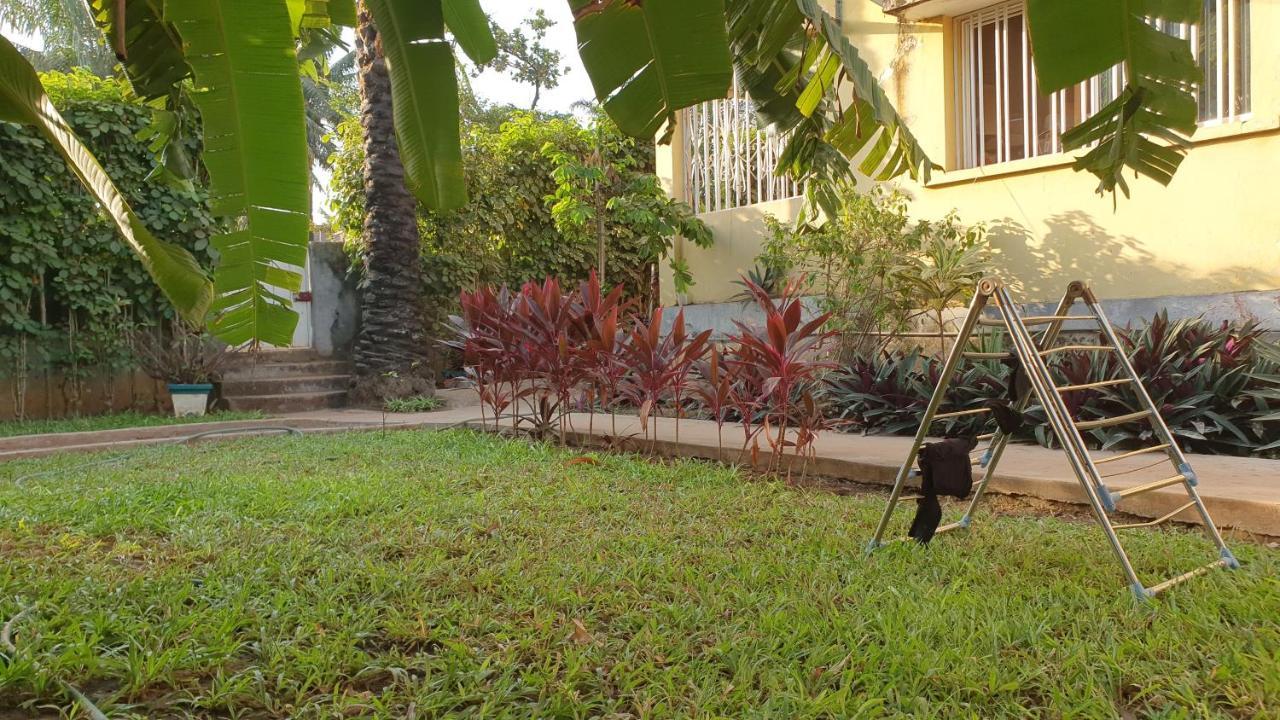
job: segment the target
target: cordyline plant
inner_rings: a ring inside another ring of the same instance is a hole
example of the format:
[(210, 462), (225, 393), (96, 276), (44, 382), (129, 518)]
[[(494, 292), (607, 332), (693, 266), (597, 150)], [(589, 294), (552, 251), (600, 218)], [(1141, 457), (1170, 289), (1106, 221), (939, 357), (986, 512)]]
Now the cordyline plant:
[(776, 301), (760, 286), (744, 278), (745, 286), (766, 318), (762, 327), (756, 327), (734, 320), (739, 332), (730, 336), (731, 346), (724, 363), (736, 380), (730, 383), (731, 402), (740, 412), (747, 437), (744, 446), (751, 445), (753, 464), (758, 460), (759, 438), (762, 434), (771, 450), (770, 470), (779, 468), (787, 448), (792, 448), (796, 458), (803, 458), (805, 468), (812, 454), (814, 440), (819, 432), (833, 425), (818, 409), (819, 403), (815, 395), (821, 375), (836, 365), (823, 359), (825, 346), (836, 334), (823, 328), (831, 315), (824, 313), (804, 322), (799, 280), (789, 284)]
[(516, 308), (516, 329), (521, 338), (522, 369), (528, 376), (527, 397), (531, 398), (535, 430), (540, 434), (547, 433), (552, 423), (557, 427), (561, 444), (565, 442), (567, 414), (571, 406), (571, 397), (585, 378), (585, 366), (580, 349), (586, 333), (580, 298), (565, 294), (556, 279), (548, 278), (541, 283), (526, 283), (522, 288)]
[(675, 407), (675, 440), (679, 441), (679, 423), (682, 399), (689, 392), (691, 368), (707, 352), (711, 331), (707, 330), (692, 336), (687, 335), (683, 310), (677, 311), (671, 330), (664, 335), (662, 331), (663, 307), (655, 308), (647, 323), (638, 318), (634, 319), (629, 337), (621, 356), (628, 369), (623, 386), (623, 393), (638, 407), (640, 420), (646, 438), (654, 439), (650, 433), (650, 421), (664, 400), (670, 397)]
[(521, 340), (516, 321), (516, 298), (506, 286), (499, 289), (481, 287), (474, 291), (461, 291), (460, 296), (461, 315), (449, 318), (454, 338), (444, 343), (461, 352), (466, 373), (481, 399), (482, 415), (487, 405), (493, 415), (495, 431), (505, 410), (512, 408), (512, 428), (516, 425), (515, 404), (523, 374), (520, 370), (522, 353)]
[(691, 387), (696, 397), (709, 413), (717, 428), (718, 450), (718, 459), (723, 461), (723, 427), (732, 408), (733, 390), (733, 379), (724, 364), (723, 356), (719, 347), (712, 345), (707, 359), (698, 361), (694, 367), (696, 378)]
[(594, 412), (597, 405), (611, 412), (611, 434), (616, 438), (616, 405), (621, 397), (620, 386), (627, 369), (621, 358), (627, 334), (619, 331), (619, 319), (632, 305), (632, 301), (622, 301), (623, 285), (617, 285), (608, 294), (604, 294), (597, 275), (593, 270), (588, 279), (580, 283), (576, 299), (585, 340), (578, 349), (586, 382), (585, 401), (589, 414), (589, 433), (594, 431)]

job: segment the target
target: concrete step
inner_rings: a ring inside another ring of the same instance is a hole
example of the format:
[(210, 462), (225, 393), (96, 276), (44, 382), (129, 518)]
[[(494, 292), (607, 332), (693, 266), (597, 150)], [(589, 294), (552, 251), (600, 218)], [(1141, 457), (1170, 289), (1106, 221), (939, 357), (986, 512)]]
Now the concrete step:
[(312, 348), (268, 348), (256, 352), (250, 351), (242, 351), (234, 353), (231, 360), (232, 364), (296, 363), (317, 360), (329, 360), (333, 358), (320, 355)]
[(350, 383), (350, 374), (323, 374), (245, 379), (223, 380), (223, 396), (229, 398), (263, 395), (279, 395), (347, 390)]
[(345, 407), (348, 400), (348, 394), (346, 390), (299, 393), (232, 396), (225, 398), (230, 409), (239, 411), (256, 410), (273, 413), (301, 412), (305, 411)]
[(350, 375), (353, 369), (350, 361), (329, 359), (296, 362), (266, 362), (255, 364), (241, 364), (233, 365), (223, 372), (223, 383), (303, 377)]

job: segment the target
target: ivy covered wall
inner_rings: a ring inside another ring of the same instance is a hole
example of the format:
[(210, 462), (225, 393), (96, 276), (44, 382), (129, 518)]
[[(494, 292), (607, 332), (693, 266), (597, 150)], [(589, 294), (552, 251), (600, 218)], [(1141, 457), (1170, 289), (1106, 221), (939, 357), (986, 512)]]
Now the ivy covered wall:
[[(133, 369), (127, 330), (138, 325), (162, 322), (171, 315), (168, 303), (54, 149), (31, 129), (0, 121), (0, 373), (5, 397), (0, 406), (22, 417), (30, 392), (58, 392), (61, 399), (42, 398), (36, 405), (51, 412), (88, 410), (84, 404), (93, 384), (98, 395), (108, 396), (96, 405), (128, 406), (128, 399), (111, 397), (119, 386), (114, 377)], [(202, 261), (212, 266), (209, 242), (215, 227), (204, 188), (171, 183), (153, 175), (156, 161), (143, 132), (151, 125), (151, 109), (130, 100), (124, 85), (81, 73), (70, 75), (50, 73), (43, 78), (54, 102), (118, 184), (143, 222), (156, 236), (190, 247)]]

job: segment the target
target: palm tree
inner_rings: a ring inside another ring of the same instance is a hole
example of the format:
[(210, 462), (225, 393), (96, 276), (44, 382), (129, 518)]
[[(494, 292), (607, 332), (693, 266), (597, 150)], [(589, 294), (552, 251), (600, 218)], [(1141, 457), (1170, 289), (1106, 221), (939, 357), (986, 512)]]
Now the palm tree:
[(0, 25), (7, 25), (23, 35), (41, 37), (45, 50), (39, 51), (24, 48), (24, 53), (38, 71), (67, 71), (75, 67), (83, 67), (102, 78), (112, 74), (116, 59), (105, 43), (103, 35), (96, 25), (84, 0), (3, 0), (0, 4)]
[(419, 238), (416, 213), (417, 201), (405, 186), (405, 170), (398, 150), (392, 110), (391, 80), (371, 13), (363, 0), (358, 8), (356, 46), (361, 104), (361, 119), (365, 140), (365, 166), (364, 170), (366, 254), (365, 258), (366, 286), (362, 306), (361, 326), (354, 352), (355, 377), (352, 398), (355, 402), (429, 393), (434, 389), (426, 363), (428, 342), (425, 336)]

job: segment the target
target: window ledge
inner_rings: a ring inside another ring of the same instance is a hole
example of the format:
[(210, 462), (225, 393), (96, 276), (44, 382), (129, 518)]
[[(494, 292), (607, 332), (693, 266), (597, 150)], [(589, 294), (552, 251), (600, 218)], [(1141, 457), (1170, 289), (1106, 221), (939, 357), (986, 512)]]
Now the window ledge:
[[(948, 171), (925, 183), (926, 188), (937, 188), (1047, 170), (1072, 165), (1077, 155), (1070, 153), (1057, 153), (1036, 157), (971, 168)], [(1280, 128), (1280, 117), (1260, 117), (1255, 115), (1249, 118), (1198, 127), (1192, 138), (1192, 146), (1227, 140), (1241, 139), (1252, 135), (1273, 132)]]

